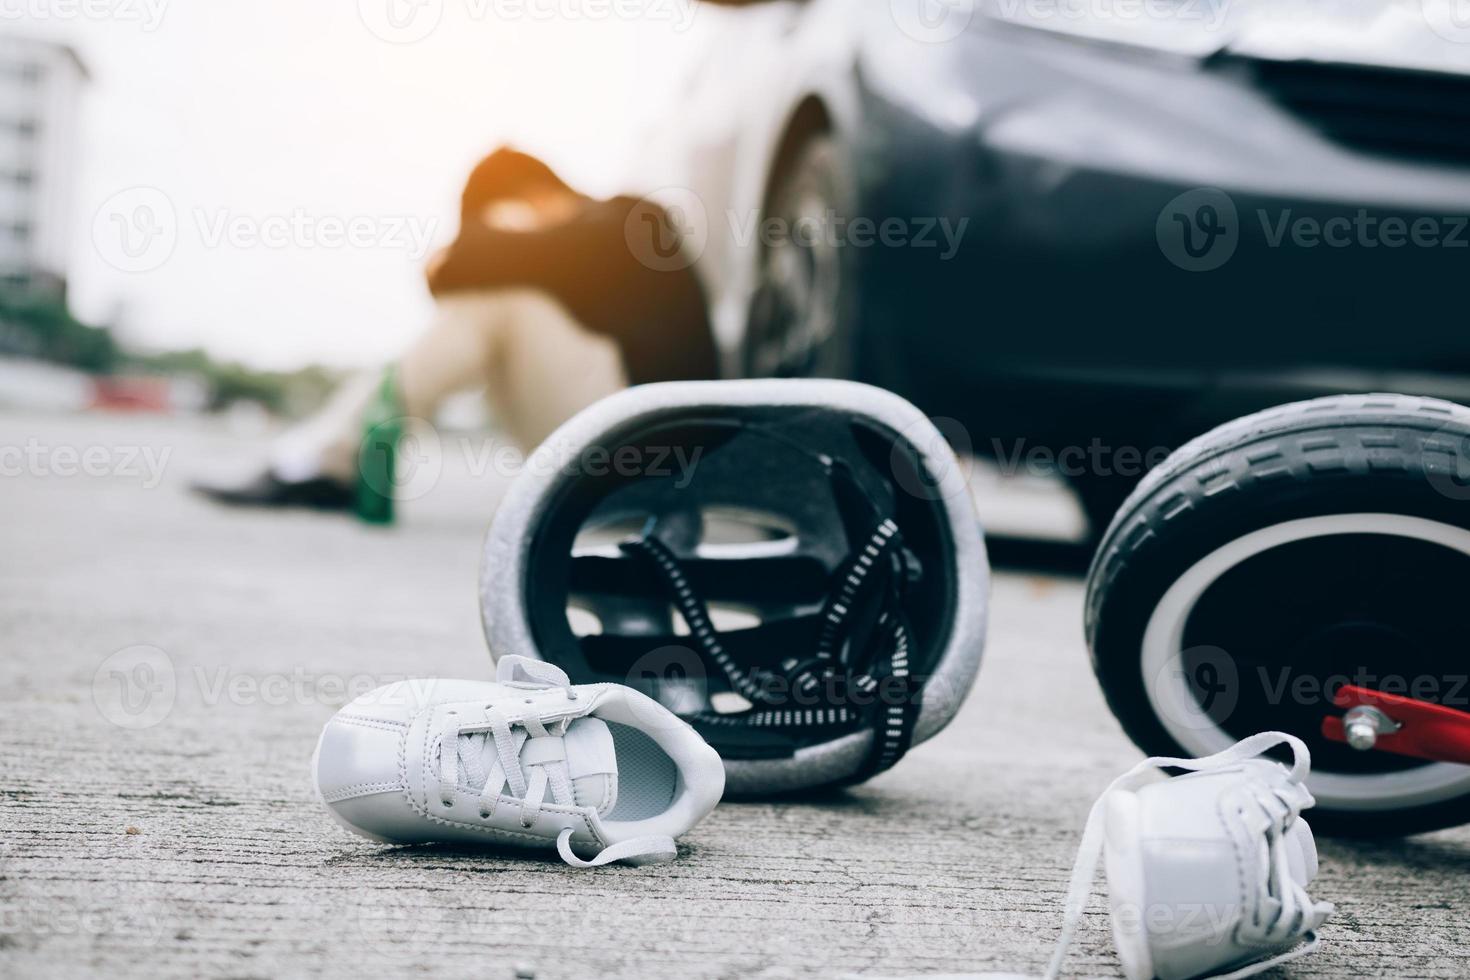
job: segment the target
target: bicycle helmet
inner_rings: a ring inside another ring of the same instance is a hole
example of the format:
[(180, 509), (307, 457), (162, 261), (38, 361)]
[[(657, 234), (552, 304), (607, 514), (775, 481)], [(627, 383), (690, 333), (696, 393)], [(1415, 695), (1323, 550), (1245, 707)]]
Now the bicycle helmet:
[(932, 423), (907, 401), (880, 389), (844, 381), (755, 380), (645, 385), (607, 398), (572, 418), (531, 455), (506, 494), (487, 536), (481, 580), (483, 621), (493, 656), (515, 654), (554, 662), (577, 683), (618, 682), (643, 690), (693, 725), (725, 759), (728, 791), (751, 796), (861, 781), (896, 764), (908, 749), (944, 728), (973, 684), (984, 643), (990, 571), (968, 486), (952, 451)]

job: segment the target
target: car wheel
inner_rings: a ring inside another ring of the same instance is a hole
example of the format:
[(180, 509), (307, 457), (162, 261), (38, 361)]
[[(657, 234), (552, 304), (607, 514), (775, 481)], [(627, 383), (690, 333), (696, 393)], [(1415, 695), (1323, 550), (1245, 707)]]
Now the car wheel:
[(1470, 767), (1352, 748), (1322, 735), (1322, 719), (1342, 712), (1331, 703), (1338, 686), (1348, 683), (1470, 710), (1470, 661), (1459, 611), (1470, 588), (1470, 489), (1461, 476), (1470, 442), (1470, 409), (1438, 400), (1397, 395), (1354, 395), (1290, 404), (1226, 424), (1182, 447), (1145, 478), (1110, 524), (1088, 575), (1086, 627), (1095, 669), (1110, 706), (1131, 738), (1151, 756), (1204, 756), (1258, 731), (1284, 730), (1304, 739), (1315, 763), (1308, 785), (1318, 802), (1312, 825), (1345, 834), (1398, 834), (1470, 822)]
[(748, 377), (850, 377), (853, 362), (849, 252), (840, 239), (850, 210), (851, 184), (834, 140), (829, 134), (815, 134), (805, 139), (776, 176), (763, 217), (758, 284), (751, 303), (743, 348), (743, 369)]

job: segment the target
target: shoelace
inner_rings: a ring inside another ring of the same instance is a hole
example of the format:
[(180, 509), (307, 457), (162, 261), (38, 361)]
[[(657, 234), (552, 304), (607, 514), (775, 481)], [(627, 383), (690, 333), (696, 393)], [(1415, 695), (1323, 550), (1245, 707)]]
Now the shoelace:
[[(557, 719), (549, 728), (541, 718), (527, 717), (513, 724), (500, 710), (489, 709), (484, 721), (464, 727), (453, 710), (446, 713), (439, 744), (439, 783), (441, 803), (452, 807), (463, 770), (466, 784), (473, 787), (483, 769), (480, 737), (491, 740), (496, 756), (484, 778), (479, 798), (479, 813), (484, 819), (493, 815), (507, 787), (520, 806), (520, 824), (531, 829), (540, 813), (549, 787), (554, 805), (575, 806), (575, 797), (566, 760), (564, 737), (573, 718)], [(616, 861), (643, 859), (643, 864), (674, 860), (677, 850), (672, 837), (646, 836), (609, 845), (590, 860), (580, 859), (571, 849), (572, 828), (563, 828), (557, 839), (558, 852), (567, 864), (578, 867), (596, 867)], [(565, 673), (554, 665), (517, 656), (506, 656), (497, 663), (497, 681), (508, 686), (530, 690), (563, 689), (569, 702), (578, 700), (578, 693)]]
[[(721, 641), (707, 608), (673, 551), (647, 528), (642, 536), (621, 543), (622, 552), (646, 559), (666, 584), (700, 651), (723, 673), (733, 689), (754, 705), (750, 711), (727, 715), (706, 711), (688, 717), (703, 726), (743, 726), (793, 729), (827, 727), (846, 730), (863, 718), (864, 712), (844, 705), (821, 708), (810, 706), (826, 680), (842, 675), (846, 688), (862, 696), (861, 703), (873, 704), (882, 677), (890, 693), (886, 702), (873, 709), (874, 739), (867, 758), (847, 782), (861, 782), (897, 764), (911, 745), (918, 706), (909, 665), (910, 630), (900, 604), (895, 583), (877, 573), (903, 545), (897, 523), (886, 517), (874, 527), (867, 542), (840, 568), (836, 576), (840, 585), (826, 597), (820, 615), (822, 624), (814, 654), (804, 660), (794, 657), (782, 662), (775, 672), (785, 675), (790, 690), (805, 696), (806, 700), (789, 702), (785, 695), (774, 695), (763, 683), (774, 671), (749, 672), (735, 663)], [(838, 650), (853, 628), (854, 614), (875, 583), (884, 606), (862, 650), (852, 654), (853, 663), (843, 663)]]
[(1270, 893), (1253, 906), (1244, 929), (1249, 939), (1276, 946), (1298, 938), (1306, 940), (1288, 951), (1212, 977), (1208, 980), (1241, 980), (1315, 951), (1319, 943), (1315, 931), (1333, 910), (1329, 903), (1314, 903), (1303, 886), (1290, 876), (1285, 829), (1311, 799), (1302, 782), (1310, 769), (1310, 754), (1302, 740), (1283, 732), (1265, 732), (1247, 738), (1222, 752), (1196, 759), (1149, 757), (1113, 781), (1091, 808), (1069, 882), (1062, 933), (1044, 976), (1046, 980), (1056, 980), (1091, 897), (1092, 886), (1103, 854), (1105, 805), (1112, 792), (1141, 786), (1153, 770), (1164, 768), (1204, 771), (1255, 758), (1281, 743), (1290, 746), (1294, 758), (1286, 786), (1277, 790), (1258, 786), (1252, 794), (1257, 810), (1242, 807), (1234, 832), (1259, 840)]

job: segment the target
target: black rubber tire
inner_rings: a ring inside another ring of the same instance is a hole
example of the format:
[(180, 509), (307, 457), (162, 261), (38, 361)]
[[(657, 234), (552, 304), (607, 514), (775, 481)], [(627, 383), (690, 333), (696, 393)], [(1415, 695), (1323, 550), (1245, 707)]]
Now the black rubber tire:
[[(1111, 521), (1093, 560), (1087, 585), (1085, 628), (1095, 671), (1108, 703), (1131, 739), (1150, 756), (1191, 754), (1170, 735), (1149, 702), (1142, 665), (1142, 641), (1149, 619), (1168, 588), (1201, 559), (1241, 536), (1288, 520), (1336, 514), (1382, 513), (1423, 518), (1470, 529), (1470, 484), (1464, 477), (1470, 445), (1470, 409), (1441, 400), (1391, 394), (1334, 396), (1281, 406), (1227, 423), (1184, 445), (1144, 478)], [(1380, 812), (1319, 807), (1310, 814), (1314, 828), (1345, 835), (1397, 835), (1470, 822), (1470, 794), (1436, 802)], [(1422, 614), (1442, 624), (1456, 609), (1424, 608)], [(1273, 628), (1269, 617), (1258, 624), (1263, 631)]]
[[(804, 258), (802, 247), (789, 240), (776, 245), (761, 243), (760, 283), (751, 303), (742, 344), (741, 369), (747, 377), (815, 377), (852, 378), (855, 361), (853, 345), (854, 304), (852, 248), (840, 240), (835, 249), (822, 250), (813, 269), (820, 284), (808, 282), (821, 309), (797, 309), (801, 301), (780, 286), (778, 250), (790, 250), (790, 257)], [(814, 132), (804, 136), (774, 176), (762, 220), (778, 219), (794, 229), (807, 201), (816, 201), (841, 220), (852, 216), (853, 182), (834, 136), (826, 132)], [(840, 235), (845, 223), (828, 230)]]

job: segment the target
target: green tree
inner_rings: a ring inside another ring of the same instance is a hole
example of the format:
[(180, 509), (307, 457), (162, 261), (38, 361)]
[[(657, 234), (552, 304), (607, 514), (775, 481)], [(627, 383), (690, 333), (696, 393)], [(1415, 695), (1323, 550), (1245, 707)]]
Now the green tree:
[(104, 373), (113, 369), (119, 360), (119, 349), (109, 329), (84, 324), (71, 315), (61, 298), (46, 296), (7, 296), (0, 293), (0, 348), (72, 366), (91, 373)]

